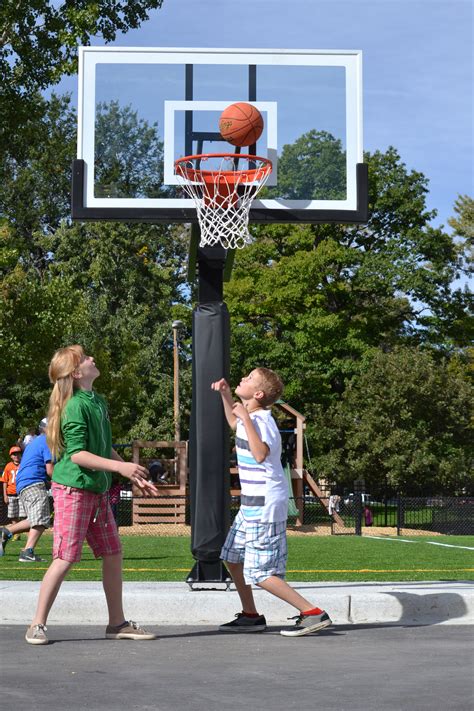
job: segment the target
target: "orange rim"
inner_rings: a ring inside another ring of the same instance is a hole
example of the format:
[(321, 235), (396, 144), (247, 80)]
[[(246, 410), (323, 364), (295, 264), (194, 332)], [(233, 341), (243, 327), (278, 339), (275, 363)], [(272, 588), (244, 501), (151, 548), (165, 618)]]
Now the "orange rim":
[[(216, 153), (212, 154), (199, 154), (183, 157), (175, 161), (175, 171), (190, 181), (196, 183), (215, 184), (216, 179), (221, 178), (230, 185), (237, 183), (251, 183), (256, 182), (262, 179), (270, 173), (272, 169), (272, 164), (270, 160), (264, 157), (245, 154), (223, 153)], [(258, 161), (262, 164), (257, 167), (244, 170), (209, 170), (198, 168), (190, 168), (185, 164), (195, 160), (206, 160), (210, 158), (222, 158), (236, 160), (244, 159), (249, 161)]]

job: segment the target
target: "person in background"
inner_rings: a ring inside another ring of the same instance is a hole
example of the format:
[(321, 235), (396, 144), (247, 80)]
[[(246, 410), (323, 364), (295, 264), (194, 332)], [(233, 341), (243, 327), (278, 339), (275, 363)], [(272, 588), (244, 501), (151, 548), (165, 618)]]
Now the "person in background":
[(31, 443), (36, 437), (44, 433), (45, 433), (47, 424), (47, 418), (43, 418), (40, 422), (38, 428), (38, 432), (33, 428), (29, 430), (27, 434), (24, 438), (21, 446), (24, 451), (27, 445)]
[(332, 517), (335, 513), (339, 513), (340, 503), (341, 496), (335, 494), (331, 494), (329, 498), (328, 505), (328, 512)]
[(152, 482), (160, 484), (164, 484), (168, 483), (168, 476), (163, 465), (160, 461), (152, 461), (149, 466), (149, 470), (150, 478)]
[[(9, 453), (12, 461), (7, 464), (2, 475), (3, 487), (3, 497), (4, 501), (8, 506), (8, 517), (11, 523), (15, 524), (25, 517), (25, 512), (17, 494), (16, 483), (16, 478), (22, 456), (22, 450), (19, 445), (15, 445), (10, 448)], [(20, 533), (15, 533), (13, 537), (17, 541), (20, 537)]]
[(365, 526), (369, 527), (373, 525), (373, 517), (371, 509), (367, 506), (364, 509), (364, 516)]
[(21, 443), (22, 450), (23, 450), (37, 437), (37, 433), (35, 428), (30, 428), (27, 433), (23, 439)]
[(46, 528), (50, 526), (51, 513), (48, 492), (49, 481), (53, 471), (52, 457), (46, 441), (46, 436), (43, 432), (31, 442), (24, 451), (19, 468), (16, 475), (16, 487), (20, 502), (27, 518), (6, 527), (0, 528), (0, 556), (4, 555), (5, 548), (13, 535), (28, 531), (28, 536), (25, 547), (19, 554), (19, 562), (45, 562), (42, 558), (35, 554), (35, 546)]
[(108, 493), (110, 507), (116, 523), (118, 526), (118, 518), (120, 498), (120, 494), (122, 487), (120, 480), (113, 477), (111, 486)]

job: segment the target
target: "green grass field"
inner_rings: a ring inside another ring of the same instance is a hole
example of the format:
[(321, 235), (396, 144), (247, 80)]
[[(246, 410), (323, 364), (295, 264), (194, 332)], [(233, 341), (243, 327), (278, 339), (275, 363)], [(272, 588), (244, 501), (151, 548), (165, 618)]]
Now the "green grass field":
[[(289, 551), (287, 580), (292, 581), (385, 581), (470, 580), (474, 578), (474, 536), (449, 536), (385, 538), (381, 539), (367, 537), (345, 536), (309, 537), (289, 536), (288, 541)], [(124, 581), (183, 581), (194, 563), (189, 548), (189, 539), (185, 537), (122, 536), (124, 555)], [(8, 544), (4, 557), (0, 559), (0, 580), (41, 580), (48, 563), (18, 563), (18, 553), (22, 545), (22, 541), (13, 541)], [(74, 566), (69, 575), (68, 580), (100, 580), (100, 561), (95, 560), (89, 548), (85, 545), (81, 562)], [(49, 561), (51, 557), (51, 536), (47, 535), (41, 538), (36, 552)]]

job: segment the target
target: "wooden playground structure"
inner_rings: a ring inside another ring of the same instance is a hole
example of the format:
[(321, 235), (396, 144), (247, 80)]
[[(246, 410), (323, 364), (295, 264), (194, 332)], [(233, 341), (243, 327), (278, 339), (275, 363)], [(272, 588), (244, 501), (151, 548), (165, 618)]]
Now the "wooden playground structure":
[[(166, 475), (166, 481), (157, 481), (161, 496), (150, 498), (142, 497), (138, 489), (132, 488), (133, 503), (132, 508), (132, 525), (155, 524), (186, 524), (186, 506), (188, 491), (188, 443), (184, 441), (157, 441), (135, 440), (132, 443), (132, 460), (147, 467), (159, 461)], [(304, 524), (304, 498), (306, 486), (326, 510), (329, 518), (329, 488), (325, 482), (317, 482), (304, 466), (304, 443), (305, 417), (285, 402), (279, 401), (273, 406), (285, 416), (286, 421), (291, 423), (289, 431), (293, 430), (295, 437), (295, 444), (290, 469), (292, 489), (297, 511), (295, 524), (298, 528)], [(344, 528), (344, 522), (337, 512), (333, 512), (331, 518), (339, 527)], [(240, 489), (231, 486), (231, 497), (240, 497)], [(230, 467), (231, 478), (238, 473), (237, 467)]]
[[(304, 522), (304, 498), (305, 484), (326, 510), (329, 518), (329, 502), (330, 490), (328, 485), (324, 482), (316, 482), (309, 472), (304, 466), (304, 432), (306, 425), (306, 417), (288, 404), (282, 401), (277, 401), (274, 406), (285, 414), (289, 418), (293, 419), (295, 425), (294, 430), (296, 439), (293, 466), (290, 467), (293, 494), (298, 511), (298, 515), (296, 519), (296, 526), (302, 526)], [(332, 516), (333, 522), (344, 529), (344, 522), (337, 512), (333, 512)]]
[[(132, 508), (132, 519), (133, 525), (166, 523), (171, 524), (185, 524), (186, 518), (187, 485), (188, 477), (187, 453), (188, 449), (187, 442), (181, 441), (156, 441), (134, 440), (132, 444), (132, 461), (148, 468), (155, 462), (160, 462), (168, 479), (163, 482), (156, 482), (160, 490), (160, 497), (142, 497), (140, 491), (132, 486), (133, 503)], [(172, 457), (163, 456), (167, 450), (172, 450)], [(157, 456), (150, 456), (150, 452), (156, 452)], [(143, 454), (143, 450), (147, 451), (145, 457)]]

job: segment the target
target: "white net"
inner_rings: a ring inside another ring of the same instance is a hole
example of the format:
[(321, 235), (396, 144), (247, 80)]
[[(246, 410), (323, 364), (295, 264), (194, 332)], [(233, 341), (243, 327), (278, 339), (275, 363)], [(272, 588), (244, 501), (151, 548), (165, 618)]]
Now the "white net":
[(248, 228), (251, 203), (270, 175), (272, 167), (269, 160), (255, 156), (235, 154), (210, 154), (186, 157), (175, 162), (175, 171), (181, 185), (195, 203), (201, 234), (200, 246), (221, 246), (227, 249), (243, 248), (251, 239)]

